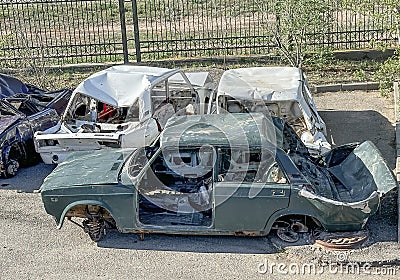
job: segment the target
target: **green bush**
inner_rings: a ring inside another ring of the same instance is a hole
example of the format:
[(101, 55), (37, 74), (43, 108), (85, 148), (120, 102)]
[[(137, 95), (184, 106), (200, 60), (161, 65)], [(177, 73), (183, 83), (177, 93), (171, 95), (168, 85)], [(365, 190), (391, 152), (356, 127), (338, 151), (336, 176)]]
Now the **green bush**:
[(374, 76), (374, 79), (380, 83), (380, 91), (382, 96), (388, 96), (392, 92), (392, 88), (393, 82), (399, 79), (400, 71), (400, 49), (396, 49), (394, 56), (390, 57), (384, 62), (382, 64), (377, 71)]

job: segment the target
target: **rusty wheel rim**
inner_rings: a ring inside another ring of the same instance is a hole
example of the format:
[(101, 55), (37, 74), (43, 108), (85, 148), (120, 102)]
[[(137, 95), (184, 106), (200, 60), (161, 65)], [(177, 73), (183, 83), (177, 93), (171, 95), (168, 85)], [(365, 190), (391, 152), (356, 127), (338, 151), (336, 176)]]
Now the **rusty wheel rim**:
[(298, 241), (299, 241), (300, 237), (298, 233), (295, 232), (290, 229), (284, 228), (279, 228), (276, 233), (277, 233), (277, 236), (283, 241), (290, 243), (294, 243)]
[(358, 248), (367, 240), (368, 236), (368, 231), (364, 230), (362, 231), (354, 232), (332, 233), (323, 232), (318, 234), (314, 235), (316, 245), (324, 248), (330, 250), (346, 250)]

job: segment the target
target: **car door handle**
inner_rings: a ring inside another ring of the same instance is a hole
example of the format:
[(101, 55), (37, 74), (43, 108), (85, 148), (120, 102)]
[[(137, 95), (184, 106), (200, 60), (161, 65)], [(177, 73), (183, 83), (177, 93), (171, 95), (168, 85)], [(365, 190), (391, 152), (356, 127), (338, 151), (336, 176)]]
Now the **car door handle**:
[(273, 196), (285, 196), (285, 190), (273, 190), (272, 193)]

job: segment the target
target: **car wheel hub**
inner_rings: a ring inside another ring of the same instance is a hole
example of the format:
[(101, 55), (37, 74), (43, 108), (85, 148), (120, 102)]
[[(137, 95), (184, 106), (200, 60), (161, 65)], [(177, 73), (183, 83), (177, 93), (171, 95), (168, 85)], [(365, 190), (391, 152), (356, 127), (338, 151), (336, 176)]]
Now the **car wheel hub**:
[(10, 160), (10, 161), (7, 166), (6, 168), (6, 172), (8, 176), (12, 176), (16, 175), (17, 172), (19, 167), (19, 163), (18, 162), (14, 160)]

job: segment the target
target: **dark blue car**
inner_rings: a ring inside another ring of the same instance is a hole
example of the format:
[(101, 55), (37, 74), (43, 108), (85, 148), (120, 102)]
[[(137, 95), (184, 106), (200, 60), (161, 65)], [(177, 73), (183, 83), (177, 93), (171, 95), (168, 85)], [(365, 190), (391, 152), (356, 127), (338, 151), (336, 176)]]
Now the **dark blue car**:
[(64, 110), (72, 92), (70, 89), (48, 92), (41, 90), (34, 86), (27, 85), (15, 78), (7, 75), (0, 74), (0, 175), (6, 177), (14, 176), (20, 166), (27, 166), (38, 162), (40, 159), (34, 148), (33, 136), (34, 132), (47, 129), (55, 125), (59, 121), (59, 116)]

